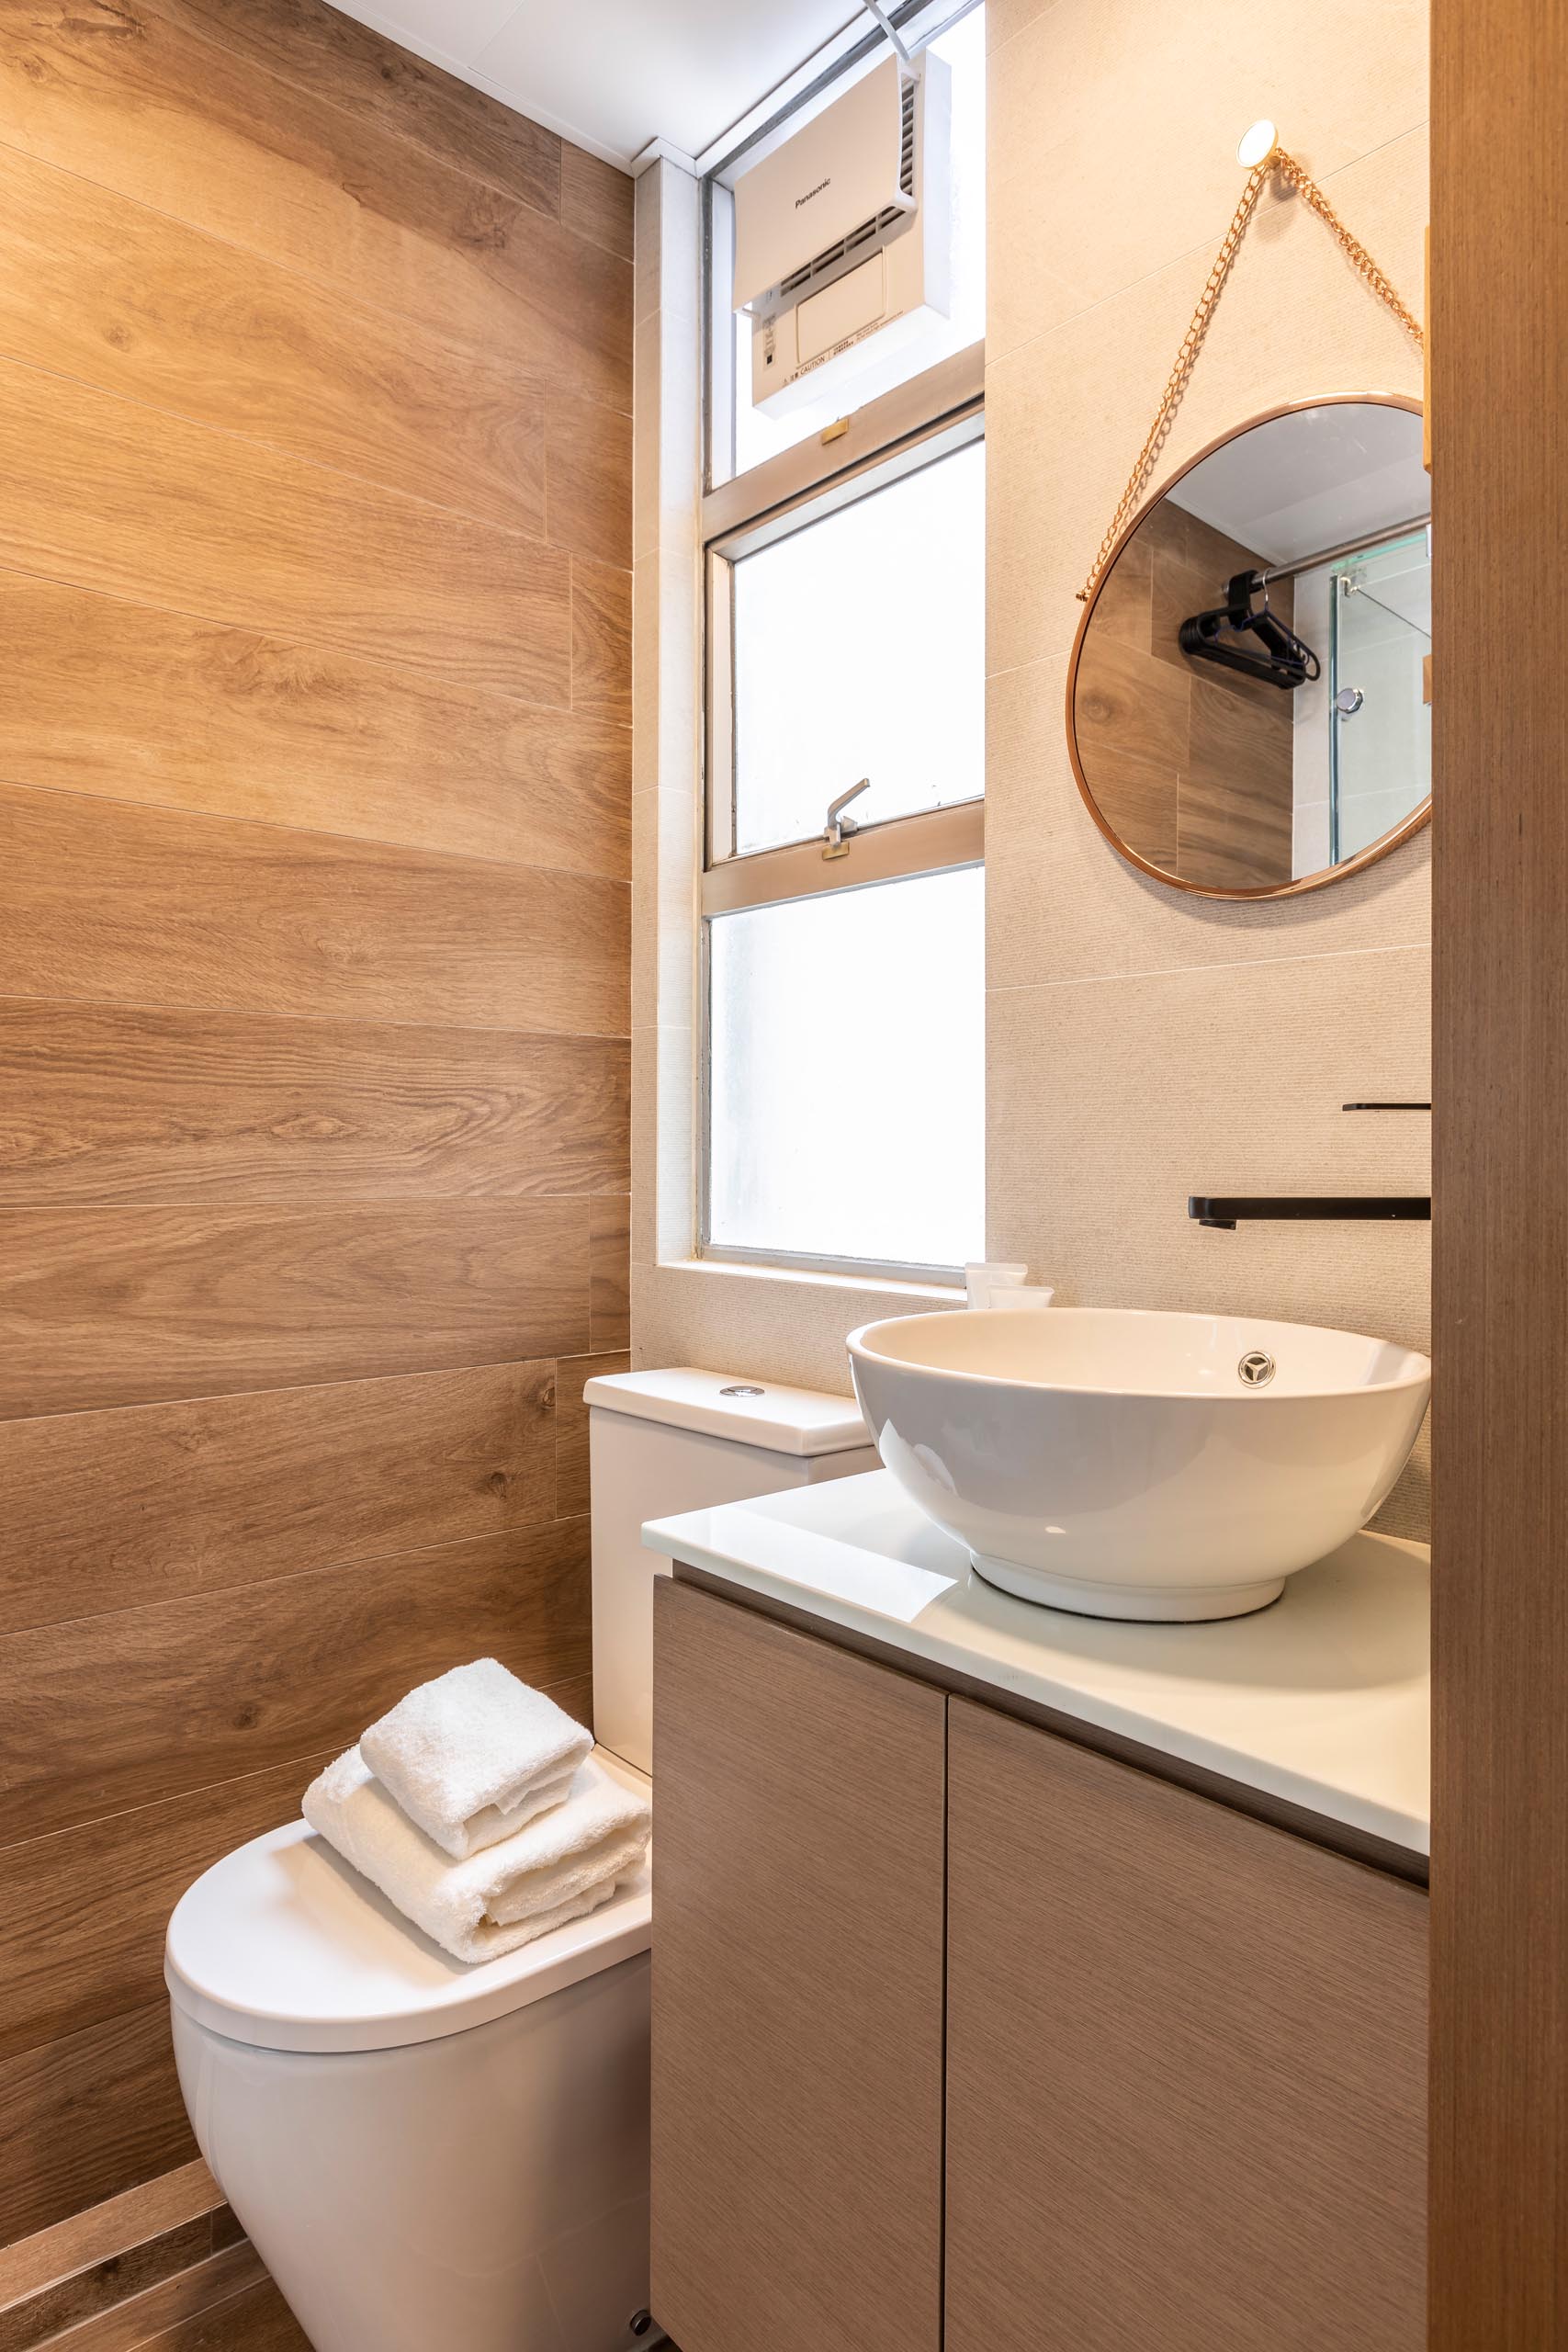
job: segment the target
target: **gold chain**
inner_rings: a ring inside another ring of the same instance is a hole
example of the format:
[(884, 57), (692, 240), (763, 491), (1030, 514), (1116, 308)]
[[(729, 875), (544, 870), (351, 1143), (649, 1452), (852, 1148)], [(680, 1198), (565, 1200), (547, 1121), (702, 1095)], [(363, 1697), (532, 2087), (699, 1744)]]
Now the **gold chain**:
[(1355, 269), (1410, 334), (1418, 348), (1424, 348), (1423, 328), (1383, 273), (1339, 220), (1320, 187), (1292, 156), (1277, 145), (1251, 172), (1175, 359), (1155, 419), (1077, 601), (1089, 601), (1126, 521), (1134, 510), (1163, 447), (1203, 343), (1213, 312), (1263, 189), (1277, 171), (1334, 234)]

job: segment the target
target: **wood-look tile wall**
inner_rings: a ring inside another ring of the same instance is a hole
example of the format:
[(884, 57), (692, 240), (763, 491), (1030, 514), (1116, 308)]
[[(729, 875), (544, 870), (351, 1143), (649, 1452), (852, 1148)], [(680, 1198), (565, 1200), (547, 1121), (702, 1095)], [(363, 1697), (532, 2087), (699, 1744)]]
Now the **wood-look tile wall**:
[(168, 1908), (209, 1861), (292, 1812), (313, 1769), (415, 1679), (487, 1650), (585, 1713), (590, 1657), (583, 1377), (624, 1363), (627, 1323), (631, 185), (623, 175), (310, 0), (0, 0), (0, 2244), (189, 2160), (158, 1962)]
[[(1100, 593), (1077, 675), (1074, 711), (1079, 757), (1100, 811), (1126, 846), (1161, 870), (1209, 888), (1252, 888), (1287, 882), (1292, 877), (1293, 740), (1292, 700), (1267, 684), (1184, 656), (1177, 639), (1182, 619), (1221, 604), (1224, 582), (1263, 559), (1168, 499), (1157, 503), (1118, 559)], [(1292, 586), (1284, 582), (1270, 589), (1273, 610), (1289, 624), (1292, 616)]]

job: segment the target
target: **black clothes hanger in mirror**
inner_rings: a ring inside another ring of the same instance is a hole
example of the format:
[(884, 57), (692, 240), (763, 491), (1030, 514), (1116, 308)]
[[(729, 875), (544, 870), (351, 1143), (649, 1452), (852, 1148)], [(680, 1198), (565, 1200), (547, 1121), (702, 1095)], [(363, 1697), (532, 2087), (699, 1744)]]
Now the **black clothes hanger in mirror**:
[(1188, 657), (1209, 661), (1291, 691), (1320, 677), (1320, 662), (1314, 650), (1269, 609), (1266, 579), (1260, 571), (1237, 572), (1228, 582), (1225, 605), (1192, 616), (1179, 626), (1179, 644)]

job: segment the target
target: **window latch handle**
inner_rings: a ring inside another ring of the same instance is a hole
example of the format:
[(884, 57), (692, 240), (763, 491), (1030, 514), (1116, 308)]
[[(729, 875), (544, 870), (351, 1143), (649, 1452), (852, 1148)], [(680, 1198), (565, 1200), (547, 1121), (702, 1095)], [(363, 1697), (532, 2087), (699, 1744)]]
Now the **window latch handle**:
[(829, 803), (827, 811), (827, 820), (822, 838), (825, 845), (822, 854), (825, 861), (848, 855), (850, 844), (848, 838), (859, 830), (856, 819), (840, 815), (850, 803), (870, 788), (870, 778), (863, 777)]

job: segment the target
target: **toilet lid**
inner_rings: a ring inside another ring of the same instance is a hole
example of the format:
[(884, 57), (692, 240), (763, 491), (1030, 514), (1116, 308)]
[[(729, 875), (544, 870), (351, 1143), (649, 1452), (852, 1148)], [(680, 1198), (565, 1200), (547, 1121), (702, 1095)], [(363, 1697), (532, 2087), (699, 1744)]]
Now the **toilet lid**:
[[(165, 1947), (165, 1980), (176, 2007), (213, 2032), (254, 2047), (297, 2052), (345, 2052), (401, 2046), (461, 2031), (536, 2001), (648, 1949), (651, 1939), (651, 1864), (601, 1907), (502, 1957), (472, 1965), (456, 1961), (423, 1935), (299, 1819), (253, 1840), (211, 1867), (182, 1897), (170, 1920)], [(617, 1758), (597, 1748), (595, 1758), (621, 1783), (650, 1792), (647, 1780)]]

